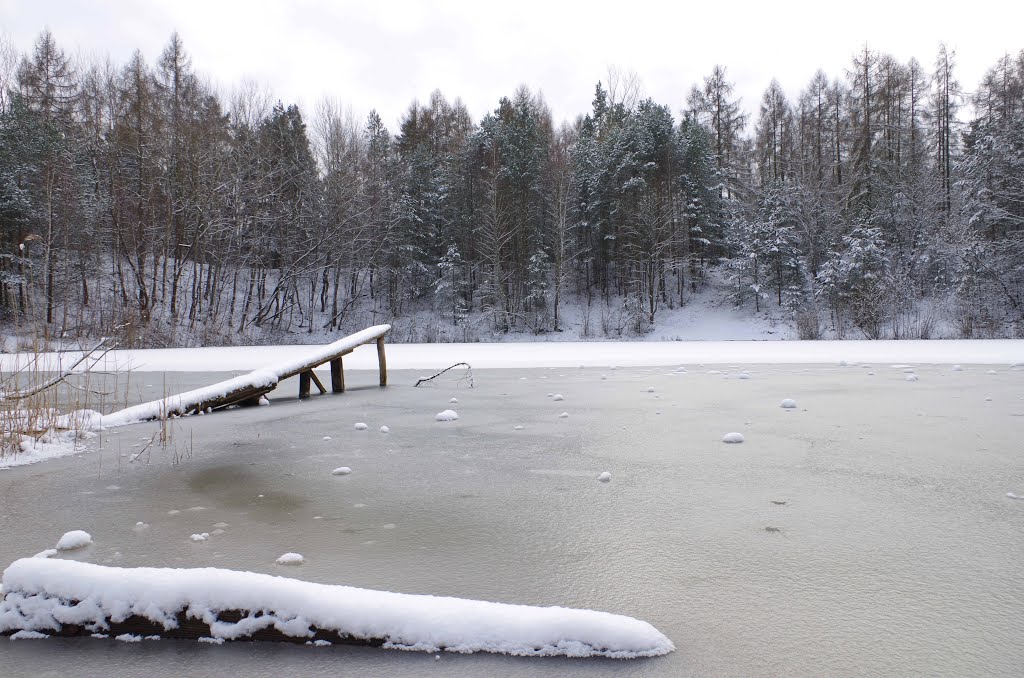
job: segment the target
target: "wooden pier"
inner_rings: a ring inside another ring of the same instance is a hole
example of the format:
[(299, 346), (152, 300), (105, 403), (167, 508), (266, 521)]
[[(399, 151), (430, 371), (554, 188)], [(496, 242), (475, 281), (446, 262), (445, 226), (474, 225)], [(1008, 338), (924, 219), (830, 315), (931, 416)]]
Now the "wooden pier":
[(343, 358), (362, 345), (375, 344), (377, 350), (380, 387), (387, 386), (387, 372), (385, 352), (385, 336), (390, 329), (390, 325), (377, 325), (353, 334), (326, 346), (317, 348), (294, 360), (258, 370), (199, 389), (130, 407), (103, 417), (103, 426), (117, 425), (139, 421), (171, 417), (210, 411), (243, 404), (257, 404), (261, 397), (276, 389), (280, 381), (298, 375), (299, 379), (298, 395), (301, 400), (310, 397), (311, 385), (315, 385), (322, 395), (328, 391), (313, 370), (329, 362), (331, 373), (331, 392), (339, 393), (345, 392), (345, 383)]

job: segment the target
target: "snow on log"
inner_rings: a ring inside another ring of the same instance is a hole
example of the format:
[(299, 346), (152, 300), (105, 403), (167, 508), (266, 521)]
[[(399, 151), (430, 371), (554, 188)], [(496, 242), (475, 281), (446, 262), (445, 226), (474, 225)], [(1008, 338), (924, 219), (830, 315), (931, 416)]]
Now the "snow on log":
[(314, 583), (270, 575), (221, 569), (119, 568), (67, 560), (25, 559), (16, 560), (3, 573), (4, 600), (0, 603), (0, 634), (10, 635), (23, 630), (59, 635), (116, 634), (128, 633), (178, 638), (314, 641), (366, 644), (395, 649), (468, 653), (482, 651), (524, 656), (551, 656), (631, 658), (663, 655), (675, 650), (671, 641), (648, 623), (630, 617), (590, 610), (505, 604), (456, 598), (405, 594)]
[(355, 333), (305, 354), (270, 367), (255, 370), (247, 374), (183, 393), (129, 407), (102, 417), (100, 423), (102, 427), (118, 426), (137, 422), (202, 411), (209, 407), (221, 407), (246, 400), (257, 399), (273, 389), (283, 380), (327, 362), (356, 348), (384, 336), (390, 329), (390, 325), (377, 325)]

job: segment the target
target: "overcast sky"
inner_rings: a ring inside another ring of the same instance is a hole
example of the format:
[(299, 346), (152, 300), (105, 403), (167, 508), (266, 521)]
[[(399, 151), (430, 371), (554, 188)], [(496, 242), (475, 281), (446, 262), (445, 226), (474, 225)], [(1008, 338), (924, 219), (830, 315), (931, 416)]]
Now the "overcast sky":
[(521, 84), (542, 91), (558, 122), (588, 111), (596, 81), (605, 80), (609, 65), (637, 72), (646, 94), (678, 114), (689, 90), (718, 63), (725, 65), (747, 110), (753, 112), (772, 76), (794, 97), (820, 66), (831, 78), (841, 75), (863, 43), (905, 61), (915, 55), (930, 72), (940, 40), (957, 50), (958, 77), (967, 90), (974, 89), (983, 74), (1005, 52), (1018, 53), (1024, 46), (1024, 12), (1016, 0), (957, 2), (914, 2), (863, 0), (848, 3), (708, 1), (695, 8), (675, 1), (563, 2), (556, 0), (401, 2), (302, 0), (0, 0), (0, 29), (25, 51), (45, 25), (68, 53), (107, 54), (120, 66), (137, 47), (152, 65), (174, 29), (179, 32), (197, 70), (226, 93), (245, 76), (266, 84), (282, 101), (299, 103), (307, 113), (324, 94), (350, 106), (359, 117), (376, 107), (391, 130), (412, 99), (426, 100), (435, 88), (451, 99), (460, 95), (476, 120)]

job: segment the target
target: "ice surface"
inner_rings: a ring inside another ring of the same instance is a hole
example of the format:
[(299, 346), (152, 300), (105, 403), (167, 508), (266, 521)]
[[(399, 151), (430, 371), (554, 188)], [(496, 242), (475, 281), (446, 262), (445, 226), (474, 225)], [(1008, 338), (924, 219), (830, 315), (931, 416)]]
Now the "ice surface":
[(92, 538), (89, 533), (81, 530), (73, 530), (66, 533), (61, 537), (56, 545), (56, 549), (62, 551), (73, 550), (82, 548), (92, 543)]
[(459, 415), (454, 411), (449, 409), (438, 413), (435, 416), (435, 421), (442, 422), (453, 421), (459, 419)]
[[(210, 637), (220, 640), (244, 637), (264, 628), (273, 628), (291, 637), (310, 638), (316, 629), (331, 629), (358, 639), (383, 638), (385, 648), (437, 652), (441, 650), (464, 653), (484, 651), (526, 656), (553, 656), (630, 658), (663, 655), (675, 650), (671, 641), (648, 623), (625, 616), (596, 611), (558, 607), (537, 607), (422, 595), (413, 595), (313, 583), (263, 574), (220, 569), (116, 568), (74, 561), (21, 559), (11, 564), (2, 574), (6, 597), (0, 604), (0, 632), (18, 630), (41, 631), (54, 630), (63, 624), (76, 624), (96, 633), (105, 629), (107, 620), (118, 621), (137, 614), (169, 629), (177, 626), (176, 614), (182, 610), (210, 625)], [(218, 614), (225, 610), (257, 611), (236, 622), (219, 621)]]

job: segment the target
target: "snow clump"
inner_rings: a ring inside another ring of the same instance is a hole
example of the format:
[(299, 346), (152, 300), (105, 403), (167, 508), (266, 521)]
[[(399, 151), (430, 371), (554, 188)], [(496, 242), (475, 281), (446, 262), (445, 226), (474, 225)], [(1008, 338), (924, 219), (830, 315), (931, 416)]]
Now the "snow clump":
[(555, 394), (551, 397), (553, 401), (563, 401), (565, 397), (561, 394)]
[(733, 444), (740, 443), (744, 442), (744, 437), (741, 433), (737, 432), (731, 432), (724, 435), (721, 442)]
[(66, 533), (62, 536), (56, 545), (56, 549), (60, 551), (65, 551), (78, 549), (92, 544), (92, 538), (90, 534), (81, 530), (74, 530)]
[(198, 533), (190, 535), (190, 540), (194, 542), (203, 542), (208, 540), (211, 534), (204, 532), (202, 533)]
[(438, 413), (435, 416), (435, 421), (440, 422), (454, 421), (459, 419), (459, 415), (454, 411), (449, 409)]
[(346, 466), (338, 467), (331, 471), (332, 475), (347, 475), (351, 473), (352, 469)]
[(298, 565), (303, 564), (304, 558), (302, 554), (291, 552), (287, 552), (278, 557), (275, 562), (280, 565)]
[(909, 382), (914, 382), (918, 381), (918, 376), (915, 374), (906, 374), (905, 380)]
[(449, 400), (450, 405), (451, 404), (456, 404), (459, 402), (457, 398), (454, 397)]
[(559, 418), (568, 418), (569, 416), (570, 415), (566, 412), (563, 412), (558, 415)]
[(357, 422), (359, 423), (355, 423), (354, 428), (356, 430), (367, 430), (368, 426), (366, 423), (362, 422)]
[(784, 409), (793, 409), (797, 408), (797, 404), (795, 400), (790, 398), (786, 398), (781, 401), (780, 407)]
[(382, 425), (379, 429), (381, 433), (389, 433), (390, 431), (389, 427), (385, 425)]
[(610, 472), (605, 471), (598, 476), (597, 480), (601, 482), (610, 482), (611, 478)]

